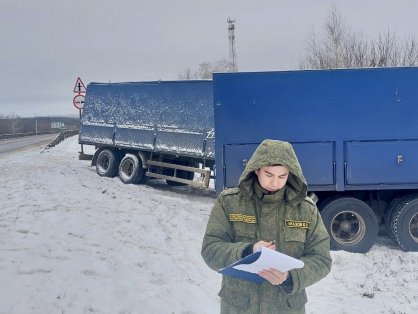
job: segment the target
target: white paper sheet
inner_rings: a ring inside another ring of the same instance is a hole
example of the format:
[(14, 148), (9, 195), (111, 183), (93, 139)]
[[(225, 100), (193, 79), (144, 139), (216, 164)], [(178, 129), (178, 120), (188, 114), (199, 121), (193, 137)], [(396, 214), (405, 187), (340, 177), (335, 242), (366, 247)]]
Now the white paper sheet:
[(304, 265), (303, 261), (294, 258), (285, 254), (263, 247), (262, 246), (260, 257), (254, 262), (250, 264), (241, 264), (232, 267), (239, 270), (240, 270), (258, 274), (261, 270), (273, 268), (278, 270), (282, 272), (285, 272), (295, 268), (302, 268)]

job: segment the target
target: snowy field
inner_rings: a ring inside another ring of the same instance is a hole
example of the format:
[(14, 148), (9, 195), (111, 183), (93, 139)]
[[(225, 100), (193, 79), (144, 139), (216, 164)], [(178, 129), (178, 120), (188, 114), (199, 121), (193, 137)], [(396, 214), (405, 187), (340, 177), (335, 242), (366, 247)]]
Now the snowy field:
[[(0, 314), (55, 313), (107, 313), (111, 314), (146, 313), (219, 313), (219, 301), (217, 295), (220, 285), (220, 276), (205, 265), (200, 255), (201, 242), (207, 221), (215, 196), (213, 189), (204, 190), (187, 187), (173, 188), (160, 181), (151, 181), (146, 185), (125, 185), (117, 178), (100, 178), (88, 161), (78, 161), (79, 145), (75, 136), (46, 151), (40, 146), (0, 155)], [(344, 252), (332, 252), (333, 266), (331, 273), (322, 281), (308, 289), (307, 313), (418, 313), (418, 253), (399, 251), (388, 238), (381, 237), (368, 254), (356, 254)]]

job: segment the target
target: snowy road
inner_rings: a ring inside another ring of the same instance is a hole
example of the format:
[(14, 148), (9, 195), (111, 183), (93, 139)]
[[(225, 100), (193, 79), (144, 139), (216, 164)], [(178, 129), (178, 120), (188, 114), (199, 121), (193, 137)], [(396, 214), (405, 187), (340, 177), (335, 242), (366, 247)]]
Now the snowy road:
[(13, 151), (30, 146), (34, 145), (45, 144), (45, 146), (50, 142), (56, 138), (58, 134), (54, 132), (54, 134), (41, 135), (37, 135), (18, 138), (10, 139), (0, 140), (0, 154)]
[[(219, 313), (219, 301), (217, 295), (220, 285), (220, 276), (205, 265), (200, 255), (201, 242), (206, 224), (215, 196), (214, 191), (189, 188), (172, 188), (159, 181), (151, 181), (146, 185), (125, 185), (117, 178), (110, 179), (97, 176), (89, 161), (78, 161), (77, 135), (42, 153), (43, 147), (33, 147), (0, 155), (0, 314), (91, 313), (127, 314), (158, 313), (176, 314), (185, 313), (208, 314)], [(389, 239), (379, 238), (378, 243), (366, 254), (332, 252), (333, 266), (331, 273), (325, 279), (308, 289), (307, 314), (359, 313), (418, 313), (418, 253), (399, 251)]]

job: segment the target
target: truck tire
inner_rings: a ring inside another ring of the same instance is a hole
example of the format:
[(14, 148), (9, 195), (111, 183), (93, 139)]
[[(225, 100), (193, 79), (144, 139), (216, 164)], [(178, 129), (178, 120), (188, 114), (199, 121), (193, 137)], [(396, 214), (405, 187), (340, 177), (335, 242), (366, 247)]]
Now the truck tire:
[(103, 149), (99, 154), (97, 158), (96, 165), (96, 171), (99, 176), (108, 177), (113, 177), (117, 174), (118, 170), (118, 166), (119, 160), (118, 154), (116, 152), (109, 149)]
[(396, 211), (392, 216), (392, 220), (391, 224), (392, 232), (394, 238), (398, 244), (401, 249), (405, 251), (418, 251), (418, 195), (409, 195), (405, 196), (399, 204)]
[(126, 154), (121, 161), (119, 167), (119, 177), (122, 182), (126, 184), (136, 184), (144, 182), (146, 177), (144, 169), (143, 169), (141, 160), (137, 156), (133, 154)]
[(390, 237), (390, 238), (394, 239), (394, 235), (393, 234), (391, 225), (393, 218), (394, 213), (396, 213), (398, 209), (399, 205), (399, 204), (402, 200), (402, 197), (395, 197), (390, 203), (387, 210), (384, 215), (384, 225), (386, 229), (387, 233)]
[(331, 249), (336, 250), (343, 250), (351, 252), (364, 253), (368, 252), (375, 242), (378, 232), (378, 224), (377, 217), (369, 206), (361, 200), (350, 197), (344, 197), (331, 200), (325, 203), (321, 213), (325, 226), (330, 236)]

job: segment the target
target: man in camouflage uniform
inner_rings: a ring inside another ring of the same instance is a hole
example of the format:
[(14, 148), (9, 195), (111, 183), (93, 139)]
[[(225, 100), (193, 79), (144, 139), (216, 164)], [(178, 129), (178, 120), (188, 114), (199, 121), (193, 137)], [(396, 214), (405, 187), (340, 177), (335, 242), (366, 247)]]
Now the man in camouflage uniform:
[(260, 284), (228, 276), (223, 276), (222, 285), (219, 295), (221, 299), (221, 313), (254, 313), (305, 313), (305, 304), (307, 300), (305, 288), (317, 282), (329, 273), (332, 261), (330, 256), (329, 237), (315, 203), (306, 196), (307, 185), (293, 148), (289, 143), (275, 140), (265, 140), (257, 148), (240, 177), (238, 187), (223, 191), (216, 200), (208, 222), (202, 246), (202, 256), (209, 267), (215, 270), (225, 267), (257, 250), (262, 246), (276, 250), (304, 261), (304, 267), (283, 273), (273, 269), (262, 271), (259, 275), (267, 280)]

